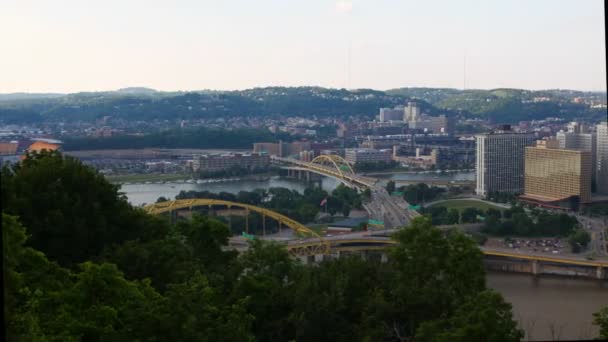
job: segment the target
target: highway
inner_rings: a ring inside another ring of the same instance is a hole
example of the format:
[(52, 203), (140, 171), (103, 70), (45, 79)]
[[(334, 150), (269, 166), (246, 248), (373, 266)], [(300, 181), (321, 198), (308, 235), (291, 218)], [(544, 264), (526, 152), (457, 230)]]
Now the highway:
[(391, 229), (406, 226), (414, 217), (419, 216), (419, 212), (409, 209), (409, 205), (404, 199), (391, 196), (382, 186), (376, 185), (378, 179), (346, 172), (338, 169), (316, 163), (302, 161), (290, 158), (272, 157), (273, 161), (283, 163), (295, 165), (308, 171), (335, 178), (343, 182), (347, 185), (359, 189), (369, 188), (371, 191), (371, 201), (363, 205), (369, 215), (370, 219), (384, 222), (384, 228)]

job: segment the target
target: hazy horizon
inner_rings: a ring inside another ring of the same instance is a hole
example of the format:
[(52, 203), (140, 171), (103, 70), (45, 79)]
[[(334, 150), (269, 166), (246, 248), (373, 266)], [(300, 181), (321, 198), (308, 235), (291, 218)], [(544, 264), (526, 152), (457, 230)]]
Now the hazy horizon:
[[(25, 94), (48, 94), (65, 95), (81, 93), (110, 92), (114, 92), (127, 89), (136, 89), (141, 88), (153, 90), (159, 92), (164, 92), (168, 93), (177, 92), (202, 92), (207, 91), (220, 92), (243, 91), (255, 89), (260, 89), (276, 87), (292, 88), (303, 87), (308, 87), (313, 88), (317, 87), (327, 89), (345, 89), (349, 91), (354, 91), (367, 89), (377, 91), (382, 91), (384, 92), (392, 90), (405, 88), (416, 89), (446, 89), (463, 91), (463, 89), (462, 88), (423, 86), (425, 87), (408, 86), (385, 89), (376, 89), (368, 87), (354, 88), (349, 89), (336, 87), (326, 87), (315, 85), (304, 85), (290, 86), (274, 85), (272, 86), (258, 86), (249, 88), (231, 89), (199, 89), (177, 90), (168, 90), (160, 89), (144, 86), (129, 86), (113, 89), (85, 90), (65, 92), (54, 92), (50, 91), (36, 92), (24, 92), (20, 91), (14, 92), (0, 92), (0, 95)], [(593, 90), (562, 88), (530, 89), (522, 88), (470, 88), (464, 89), (464, 91), (488, 91), (502, 89), (507, 89), (533, 91), (553, 91), (557, 90), (564, 91), (575, 91), (597, 93), (606, 93), (606, 90)]]
[(236, 90), (277, 86), (316, 86), (328, 88), (367, 89), (383, 90), (406, 87), (419, 88), (491, 89), (510, 88), (533, 90), (561, 89), (606, 92), (606, 62), (603, 0), (585, 0), (442, 1), (336, 0), (285, 1), (273, 0), (254, 2), (243, 0), (221, 1), (165, 0), (93, 1), (60, 0), (52, 2), (37, 0), (8, 0), (0, 3), (0, 39), (3, 43), (3, 52), (0, 58), (0, 93), (67, 93), (115, 90), (139, 85), (163, 91)]

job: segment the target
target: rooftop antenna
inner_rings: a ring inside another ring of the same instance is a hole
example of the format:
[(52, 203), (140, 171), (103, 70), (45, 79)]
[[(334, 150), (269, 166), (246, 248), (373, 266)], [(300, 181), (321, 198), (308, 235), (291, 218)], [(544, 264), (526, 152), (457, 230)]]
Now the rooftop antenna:
[(352, 42), (350, 39), (348, 43), (347, 58), (347, 89), (350, 89), (351, 87), (351, 58)]
[(466, 50), (465, 48), (463, 55), (463, 90), (466, 90)]

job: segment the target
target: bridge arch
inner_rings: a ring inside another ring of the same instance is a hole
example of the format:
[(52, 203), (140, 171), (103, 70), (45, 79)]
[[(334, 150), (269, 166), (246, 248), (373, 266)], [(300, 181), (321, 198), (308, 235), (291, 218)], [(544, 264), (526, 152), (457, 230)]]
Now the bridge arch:
[(146, 206), (143, 209), (149, 214), (155, 215), (170, 212), (181, 209), (190, 209), (203, 206), (211, 207), (215, 205), (220, 206), (225, 206), (229, 208), (235, 207), (258, 213), (276, 220), (294, 231), (298, 233), (309, 235), (318, 240), (316, 243), (303, 246), (288, 246), (288, 251), (294, 255), (305, 255), (328, 254), (330, 246), (320, 235), (304, 225), (286, 216), (271, 210), (252, 205), (229, 201), (214, 199), (205, 199), (197, 198), (195, 199), (184, 199), (154, 203)]
[(337, 155), (319, 155), (310, 162), (314, 164), (325, 165), (329, 165), (333, 166), (343, 179), (345, 175), (346, 176), (354, 176), (355, 173), (350, 164), (350, 163), (343, 158)]

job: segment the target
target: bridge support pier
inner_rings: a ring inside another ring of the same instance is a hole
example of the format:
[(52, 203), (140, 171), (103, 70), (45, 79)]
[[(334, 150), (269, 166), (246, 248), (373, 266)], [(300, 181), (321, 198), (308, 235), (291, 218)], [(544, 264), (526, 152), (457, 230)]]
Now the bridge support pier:
[(532, 274), (535, 275), (535, 276), (540, 274), (541, 272), (541, 265), (538, 260), (532, 260), (531, 265), (532, 270)]
[(308, 256), (298, 256), (297, 258), (299, 259), (302, 264), (307, 265), (308, 263)]
[(319, 263), (323, 261), (324, 259), (324, 255), (322, 254), (317, 254), (315, 255), (314, 256), (314, 261), (315, 263)]
[(605, 270), (604, 269), (602, 266), (598, 266), (596, 270), (596, 278), (600, 280), (604, 279)]
[(368, 258), (368, 252), (364, 250), (363, 249), (360, 253), (362, 260), (367, 260)]

